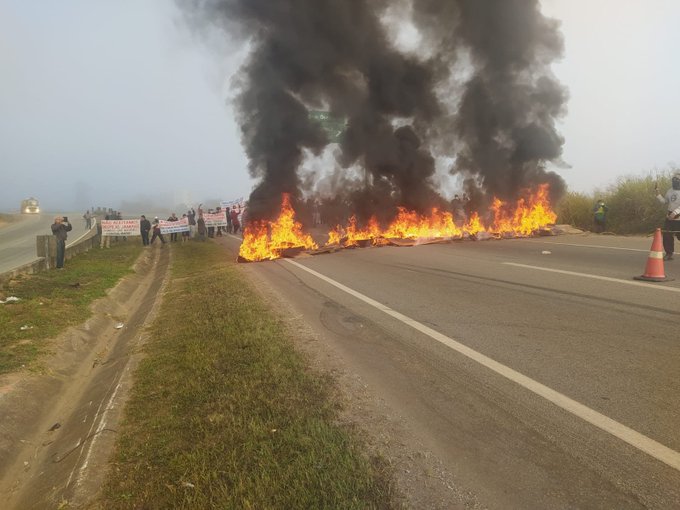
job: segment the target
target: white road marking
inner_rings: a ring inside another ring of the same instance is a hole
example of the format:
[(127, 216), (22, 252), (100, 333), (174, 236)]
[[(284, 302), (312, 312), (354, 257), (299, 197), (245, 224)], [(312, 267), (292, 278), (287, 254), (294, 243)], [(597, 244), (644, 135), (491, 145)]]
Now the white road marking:
[(680, 288), (656, 285), (651, 284), (638, 281), (631, 281), (597, 275), (550, 268), (538, 266), (528, 265), (510, 262), (502, 262), (505, 265), (542, 271), (581, 277), (629, 285), (647, 288), (654, 290), (658, 290), (674, 292), (680, 292)]
[(627, 251), (642, 252), (646, 252), (650, 250), (630, 248), (620, 247), (615, 247), (600, 245), (593, 245), (570, 243), (554, 242), (546, 241), (542, 241), (530, 240), (527, 242), (536, 243), (563, 246), (581, 247), (590, 248), (595, 248), (616, 250)]
[(290, 259), (283, 260), (339, 289), (394, 318), (506, 378), (602, 430), (609, 433), (641, 451), (677, 470), (680, 471), (680, 452), (675, 451), (648, 437), (562, 394), (468, 347), (463, 344), (432, 329), (326, 276)]

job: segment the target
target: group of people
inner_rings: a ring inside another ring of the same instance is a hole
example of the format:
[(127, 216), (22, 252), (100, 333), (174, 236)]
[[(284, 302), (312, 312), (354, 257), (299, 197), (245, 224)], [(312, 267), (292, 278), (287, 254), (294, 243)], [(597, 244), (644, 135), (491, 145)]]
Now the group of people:
[[(170, 242), (177, 242), (180, 238), (184, 242), (193, 237), (200, 239), (210, 238), (226, 234), (236, 234), (242, 231), (244, 209), (240, 206), (228, 207), (224, 210), (227, 226), (206, 226), (202, 204), (198, 208), (198, 212), (192, 208), (182, 215), (182, 218), (186, 218), (189, 225), (189, 231), (170, 233)], [(56, 216), (50, 228), (56, 240), (56, 266), (59, 270), (64, 268), (67, 234), (73, 228), (67, 217), (61, 216)], [(140, 221), (140, 232), (143, 246), (150, 246), (157, 238), (164, 245), (166, 240), (161, 230), (160, 220), (157, 215), (151, 221), (141, 214)], [(111, 209), (93, 208), (91, 213), (89, 209), (83, 215), (87, 229), (92, 228), (94, 218), (104, 213), (104, 220), (122, 220), (122, 212)], [(111, 236), (103, 236), (99, 229), (100, 238), (100, 248), (110, 248)], [(170, 223), (181, 219), (173, 212), (167, 219)], [(218, 207), (204, 211), (210, 214), (222, 212), (222, 208)], [(100, 223), (97, 228), (101, 229)]]
[[(236, 234), (241, 230), (241, 226), (240, 217), (242, 213), (241, 208), (232, 207), (234, 208), (227, 207), (224, 211), (226, 218), (227, 226), (206, 226), (204, 215), (204, 211), (201, 204), (198, 208), (198, 212), (192, 208), (182, 215), (182, 219), (186, 218), (189, 226), (189, 231), (181, 232), (181, 238), (182, 242), (195, 237), (202, 241), (207, 238), (220, 237), (225, 233)], [(166, 241), (161, 230), (160, 221), (157, 216), (150, 222), (144, 214), (140, 218), (140, 232), (144, 246), (151, 245), (158, 238), (163, 245)], [(175, 222), (181, 219), (173, 212), (165, 221)], [(172, 232), (170, 235), (170, 242), (176, 242), (180, 237), (178, 232)], [(220, 206), (215, 209), (208, 209), (207, 214), (221, 213), (222, 209)], [(151, 238), (148, 237), (151, 231)]]
[[(118, 220), (122, 219), (122, 212), (111, 209), (108, 209), (105, 214), (103, 220)], [(111, 236), (105, 236), (101, 235), (100, 241), (100, 248), (109, 248), (111, 241)], [(101, 234), (101, 226), (98, 226), (99, 232)]]

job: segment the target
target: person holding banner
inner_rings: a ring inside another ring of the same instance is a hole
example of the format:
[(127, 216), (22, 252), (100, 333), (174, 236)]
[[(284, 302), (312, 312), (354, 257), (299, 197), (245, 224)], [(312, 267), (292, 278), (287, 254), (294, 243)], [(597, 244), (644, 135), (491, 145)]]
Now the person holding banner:
[[(170, 235), (170, 240), (171, 242), (175, 242), (179, 239), (178, 238), (177, 232), (171, 232)], [(178, 221), (178, 218), (174, 212), (173, 212), (169, 218), (168, 217), (167, 221), (175, 222)]]
[(238, 232), (240, 228), (239, 217), (240, 211), (236, 211), (236, 207), (233, 207), (231, 211), (231, 220), (233, 232), (234, 234), (238, 233)]
[[(221, 237), (223, 235), (222, 232), (225, 227), (222, 227), (224, 226), (218, 224), (216, 227), (216, 235), (217, 237)], [(224, 213), (219, 205), (216, 209), (216, 213), (219, 213), (224, 214)]]
[(187, 211), (187, 212), (185, 216), (188, 218), (188, 222), (189, 224), (190, 230), (189, 234), (191, 238), (194, 238), (196, 234), (196, 214), (195, 210), (192, 208)]
[[(190, 230), (186, 230), (182, 232), (182, 241), (183, 243), (187, 241), (189, 239), (190, 235)], [(188, 218), (187, 214), (183, 214), (182, 219), (184, 219), (186, 218), (188, 224)]]
[(199, 207), (198, 219), (197, 222), (198, 239), (201, 241), (205, 241), (207, 231), (205, 222), (202, 211)]
[(231, 234), (232, 233), (232, 229), (231, 212), (230, 207), (226, 207), (225, 212), (226, 212), (227, 228), (226, 226), (227, 233)]
[(140, 222), (140, 233), (142, 238), (143, 246), (149, 246), (149, 232), (151, 229), (151, 224), (147, 218), (142, 214)]
[(160, 238), (162, 245), (166, 244), (165, 243), (165, 240), (161, 232), (160, 222), (159, 221), (158, 217), (155, 217), (153, 223), (153, 230), (152, 237), (150, 241), (150, 244), (154, 244), (153, 243), (157, 237)]
[[(100, 248), (110, 248), (110, 246), (111, 236), (105, 235), (102, 231), (101, 235), (100, 244)], [(115, 216), (111, 213), (107, 213), (104, 218), (106, 220), (111, 220), (115, 219)]]

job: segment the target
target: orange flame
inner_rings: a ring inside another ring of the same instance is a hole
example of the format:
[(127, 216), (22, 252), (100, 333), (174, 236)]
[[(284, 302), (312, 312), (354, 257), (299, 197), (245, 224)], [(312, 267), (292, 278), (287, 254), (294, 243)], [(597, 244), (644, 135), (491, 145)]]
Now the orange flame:
[(424, 216), (399, 206), (397, 217), (382, 231), (373, 216), (364, 230), (360, 229), (354, 216), (350, 218), (345, 229), (337, 225), (329, 234), (329, 244), (342, 243), (346, 246), (356, 246), (358, 240), (371, 239), (374, 245), (384, 244), (384, 239), (418, 239), (459, 238), (465, 236), (474, 236), (482, 232), (499, 235), (527, 236), (556, 221), (556, 214), (552, 211), (548, 198), (549, 185), (545, 184), (539, 187), (535, 194), (530, 194), (527, 199), (519, 199), (514, 207), (496, 198), (492, 203), (493, 223), (486, 226), (477, 212), (473, 212), (465, 224), (457, 225), (454, 221), (453, 215), (449, 212), (433, 209), (429, 216)]
[(540, 186), (535, 194), (529, 196), (527, 200), (523, 199), (518, 200), (517, 204), (513, 211), (508, 206), (498, 199), (494, 199), (492, 206), (494, 213), (494, 224), (491, 229), (494, 232), (501, 234), (510, 233), (514, 235), (518, 235), (527, 236), (547, 225), (555, 223), (557, 216), (551, 209), (548, 197), (549, 187), (546, 183)]
[[(459, 238), (465, 236), (474, 236), (483, 232), (494, 235), (527, 236), (555, 222), (557, 217), (551, 208), (548, 197), (549, 187), (545, 184), (538, 187), (536, 192), (518, 200), (514, 206), (494, 198), (490, 209), (493, 214), (492, 224), (486, 224), (477, 212), (473, 212), (465, 224), (455, 224), (452, 213), (435, 209), (427, 216), (399, 207), (397, 216), (385, 229), (381, 228), (376, 218), (372, 216), (364, 228), (358, 227), (356, 216), (351, 216), (345, 228), (339, 225), (329, 231), (327, 245), (357, 246), (359, 242), (370, 240), (373, 245), (383, 245), (388, 243), (387, 239), (420, 239)], [(290, 204), (290, 196), (284, 193), (280, 214), (276, 221), (250, 224), (246, 228), (239, 254), (243, 259), (254, 261), (275, 259), (280, 257), (283, 250), (290, 248), (316, 249), (317, 246), (309, 234), (303, 232), (301, 224), (295, 220), (295, 213)]]
[(243, 241), (239, 250), (239, 256), (250, 261), (272, 260), (280, 257), (283, 250), (290, 248), (316, 249), (318, 247), (309, 234), (303, 232), (302, 225), (295, 220), (295, 213), (290, 203), (290, 194), (283, 194), (282, 199), (281, 211), (276, 221), (272, 222), (258, 222), (247, 226), (244, 232)]

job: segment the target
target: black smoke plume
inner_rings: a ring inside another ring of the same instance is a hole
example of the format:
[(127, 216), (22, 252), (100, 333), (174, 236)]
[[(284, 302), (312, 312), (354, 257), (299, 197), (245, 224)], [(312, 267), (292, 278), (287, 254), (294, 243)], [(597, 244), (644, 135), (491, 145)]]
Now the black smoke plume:
[[(321, 127), (308, 118), (309, 109), (323, 109), (349, 121), (336, 158), (340, 169), (362, 168), (364, 178), (336, 180), (354, 189), (334, 190), (353, 199), (358, 210), (401, 205), (420, 211), (445, 202), (432, 184), (437, 156), (456, 157), (451, 173), (462, 174), (472, 196), (488, 194), (507, 199), (518, 198), (521, 189), (549, 181), (555, 196), (565, 188), (561, 177), (544, 169), (547, 161), (559, 161), (563, 141), (555, 128), (555, 120), (564, 113), (566, 93), (550, 73), (549, 64), (562, 54), (562, 42), (556, 22), (543, 17), (537, 0), (424, 0), (393, 2), (385, 0), (177, 0), (197, 26), (214, 25), (247, 41), (252, 50), (237, 79), (235, 104), (252, 175), (260, 180), (250, 198), (250, 218), (270, 218), (277, 212), (282, 192), (291, 193), (295, 201), (302, 198), (300, 167), (307, 151), (318, 156), (330, 142)], [(397, 50), (390, 37), (396, 26), (385, 22), (386, 9), (398, 4), (416, 26), (422, 39), (422, 51), (409, 53)]]

